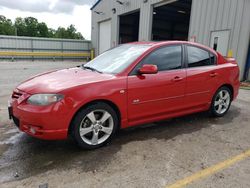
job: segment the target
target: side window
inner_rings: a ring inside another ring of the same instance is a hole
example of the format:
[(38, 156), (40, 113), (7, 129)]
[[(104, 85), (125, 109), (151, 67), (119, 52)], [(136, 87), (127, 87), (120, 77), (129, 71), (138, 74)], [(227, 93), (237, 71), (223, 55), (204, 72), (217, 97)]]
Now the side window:
[(171, 46), (163, 47), (154, 51), (142, 60), (142, 64), (140, 65), (147, 64), (152, 64), (157, 65), (159, 71), (170, 70), (177, 69), (181, 68), (182, 60), (182, 47), (179, 45), (175, 45), (177, 46)]
[[(207, 51), (193, 46), (187, 46), (188, 60), (188, 67), (197, 67), (202, 66), (213, 65), (215, 60), (215, 57), (210, 59), (210, 52)], [(213, 61), (210, 60), (214, 59), (213, 60)]]
[(212, 53), (210, 53), (211, 63), (211, 65), (215, 65), (216, 63), (216, 58), (214, 54)]

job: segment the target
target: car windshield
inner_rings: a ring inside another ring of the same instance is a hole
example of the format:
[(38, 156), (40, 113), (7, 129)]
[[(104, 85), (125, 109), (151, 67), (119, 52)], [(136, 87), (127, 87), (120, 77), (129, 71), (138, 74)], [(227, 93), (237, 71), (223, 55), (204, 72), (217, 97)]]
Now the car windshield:
[(129, 44), (125, 44), (109, 50), (103, 53), (94, 59), (83, 66), (84, 68), (103, 73), (114, 74), (120, 73), (124, 70), (132, 63), (141, 55), (147, 50), (150, 48), (150, 45), (141, 45)]

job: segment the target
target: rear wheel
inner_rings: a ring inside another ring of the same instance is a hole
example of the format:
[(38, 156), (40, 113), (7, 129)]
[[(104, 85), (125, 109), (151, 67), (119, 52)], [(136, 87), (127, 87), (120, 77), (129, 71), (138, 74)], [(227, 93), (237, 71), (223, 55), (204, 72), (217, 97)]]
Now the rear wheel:
[(212, 115), (217, 117), (221, 117), (225, 115), (229, 109), (231, 104), (232, 98), (232, 94), (231, 90), (227, 87), (224, 86), (219, 89), (218, 89), (213, 98), (210, 111), (211, 111)]
[(73, 121), (73, 136), (77, 142), (79, 146), (85, 149), (94, 149), (102, 146), (108, 143), (116, 132), (118, 125), (118, 118), (116, 112), (113, 110), (114, 109), (105, 103), (97, 103), (89, 106), (81, 110), (76, 116)]

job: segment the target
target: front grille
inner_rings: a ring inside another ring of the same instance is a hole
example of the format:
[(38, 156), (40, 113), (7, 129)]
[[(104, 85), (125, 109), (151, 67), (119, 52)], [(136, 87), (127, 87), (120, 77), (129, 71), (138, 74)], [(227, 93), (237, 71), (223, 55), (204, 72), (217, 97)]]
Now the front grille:
[(15, 90), (12, 95), (12, 99), (17, 99), (22, 96), (22, 93), (16, 90)]

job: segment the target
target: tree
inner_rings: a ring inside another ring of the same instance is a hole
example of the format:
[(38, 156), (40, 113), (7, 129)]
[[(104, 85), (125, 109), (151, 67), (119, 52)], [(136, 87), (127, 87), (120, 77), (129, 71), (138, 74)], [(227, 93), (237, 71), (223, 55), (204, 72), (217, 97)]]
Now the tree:
[[(38, 37), (42, 37), (47, 36), (45, 37), (50, 37), (49, 32), (49, 30), (47, 26), (43, 21), (42, 23), (38, 23), (37, 28), (38, 32), (37, 35)], [(51, 36), (53, 36), (52, 34)]]
[(71, 24), (67, 29), (68, 34), (69, 38), (80, 39), (84, 39), (81, 33), (79, 31), (78, 33), (74, 25)]
[(38, 30), (38, 20), (36, 18), (30, 17), (26, 17), (28, 18), (24, 18), (25, 27), (26, 29), (25, 36), (37, 37), (38, 36), (40, 32)]
[(60, 38), (73, 39), (84, 39), (84, 38), (80, 32), (77, 32), (77, 31), (74, 25), (71, 25), (66, 29), (62, 27), (60, 27), (56, 30), (55, 35), (56, 38)]
[(6, 18), (6, 17), (0, 15), (0, 34), (7, 35), (16, 35), (21, 36), (40, 37), (56, 38), (77, 39), (84, 39), (84, 38), (81, 33), (77, 31), (74, 25), (70, 25), (66, 30), (64, 27), (60, 27), (56, 30), (49, 28), (48, 27), (45, 22), (39, 22), (36, 18), (30, 17), (23, 18), (19, 17), (16, 18), (14, 24), (13, 24), (11, 20)]
[(48, 37), (51, 38), (55, 38), (55, 36), (56, 30), (52, 29), (53, 28), (48, 28)]
[(25, 23), (23, 18), (19, 17), (18, 16), (15, 20), (14, 26), (16, 29), (17, 35), (20, 36), (27, 36), (26, 33), (26, 28)]
[(55, 38), (66, 38), (67, 39), (68, 38), (68, 34), (65, 28), (61, 27), (60, 27), (56, 30), (55, 34)]
[(14, 28), (11, 20), (6, 18), (5, 16), (0, 15), (0, 34), (3, 35), (15, 35), (15, 28)]

